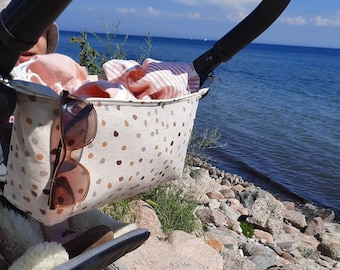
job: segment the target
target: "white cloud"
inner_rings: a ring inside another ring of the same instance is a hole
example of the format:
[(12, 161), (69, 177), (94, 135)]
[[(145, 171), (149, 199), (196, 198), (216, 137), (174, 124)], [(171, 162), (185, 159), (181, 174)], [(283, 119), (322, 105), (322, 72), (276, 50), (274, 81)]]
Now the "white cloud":
[(197, 20), (201, 18), (201, 14), (197, 12), (193, 13), (188, 13), (187, 16), (190, 20)]
[(135, 13), (138, 11), (134, 8), (118, 8), (116, 9), (117, 13), (122, 14), (130, 14)]
[(319, 15), (315, 17), (311, 20), (313, 22), (315, 26), (324, 27), (340, 27), (340, 14), (338, 11), (337, 16), (338, 17), (329, 18), (325, 18), (321, 15)]
[(158, 10), (153, 8), (154, 7), (149, 6), (147, 9), (148, 14), (154, 16), (159, 16), (161, 15), (161, 11)]
[(304, 25), (306, 24), (306, 20), (305, 18), (301, 16), (296, 16), (298, 17), (288, 17), (280, 18), (279, 20), (282, 22), (286, 23), (290, 25)]

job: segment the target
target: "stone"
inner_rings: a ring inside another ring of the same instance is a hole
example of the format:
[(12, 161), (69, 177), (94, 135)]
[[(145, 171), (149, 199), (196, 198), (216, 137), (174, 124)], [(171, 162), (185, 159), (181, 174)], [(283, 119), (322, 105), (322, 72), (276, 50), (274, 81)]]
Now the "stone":
[(320, 242), (320, 243), (317, 248), (317, 250), (321, 252), (321, 254), (329, 257), (335, 260), (340, 261), (340, 233), (335, 232), (327, 233), (329, 232), (325, 233), (320, 233), (318, 238)]
[(125, 255), (120, 259), (127, 269), (149, 270), (168, 269), (182, 269), (189, 270), (206, 269), (223, 270), (223, 258), (218, 252), (208, 245), (201, 239), (182, 231), (172, 231), (165, 240), (161, 240), (156, 236), (151, 235), (147, 241), (139, 248)]
[(284, 225), (283, 228), (284, 232), (288, 234), (299, 234), (300, 232), (300, 230), (293, 226), (289, 225)]
[(268, 197), (266, 198), (258, 198), (255, 202), (253, 206), (250, 211), (250, 215), (247, 219), (247, 221), (253, 224), (258, 226), (264, 230), (269, 232), (274, 236), (278, 234), (282, 231), (283, 225), (283, 221), (284, 213), (285, 209), (282, 203), (274, 198)]
[(325, 227), (324, 228), (324, 223), (321, 217), (317, 217), (310, 221), (304, 233), (308, 235), (312, 235), (314, 236), (324, 231)]
[(207, 192), (206, 194), (209, 198), (210, 199), (215, 199), (219, 201), (224, 201), (225, 199), (224, 195), (219, 192), (209, 191), (211, 192)]
[(284, 219), (290, 223), (294, 226), (299, 229), (302, 229), (306, 227), (307, 225), (307, 223), (304, 215), (300, 212), (293, 210), (285, 210), (285, 212)]
[(224, 198), (228, 199), (232, 199), (235, 198), (235, 192), (230, 188), (226, 189), (222, 189), (220, 192), (224, 197)]
[(206, 243), (214, 249), (219, 252), (220, 250), (221, 252), (224, 248), (224, 246), (220, 241), (216, 240), (205, 240)]
[(225, 225), (226, 223), (226, 218), (225, 214), (218, 210), (212, 210), (212, 220), (216, 227), (221, 227)]
[[(248, 259), (241, 256), (237, 253), (238, 252), (228, 250), (224, 250), (221, 254), (222, 254), (224, 261), (223, 270), (229, 270), (233, 269), (236, 270), (240, 269), (245, 270), (256, 270), (256, 265)], [(212, 269), (214, 268), (210, 268), (208, 269)]]
[(285, 205), (286, 210), (295, 210), (295, 206), (294, 202), (288, 202), (290, 201), (286, 202), (283, 202), (284, 207)]
[(135, 217), (135, 223), (139, 226), (137, 227), (145, 228), (149, 230), (151, 234), (159, 235), (163, 235), (162, 226), (160, 221), (157, 215), (152, 207), (147, 203), (141, 200), (137, 200), (129, 203), (129, 204), (131, 211)]
[(237, 219), (241, 216), (240, 212), (239, 212), (232, 207), (228, 205), (224, 202), (222, 202), (221, 201), (220, 208), (228, 219), (235, 220), (239, 220)]
[(221, 204), (217, 199), (210, 199), (210, 200), (208, 204), (208, 205), (211, 210), (215, 209), (219, 209)]
[(262, 230), (256, 229), (254, 229), (254, 236), (262, 242), (260, 243), (274, 243), (273, 236), (269, 233)]

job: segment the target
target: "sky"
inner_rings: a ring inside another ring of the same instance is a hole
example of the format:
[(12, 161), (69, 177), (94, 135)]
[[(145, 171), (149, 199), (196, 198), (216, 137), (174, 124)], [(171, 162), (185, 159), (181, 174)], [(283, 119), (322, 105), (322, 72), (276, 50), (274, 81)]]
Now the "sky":
[[(107, 30), (118, 34), (137, 35), (147, 36), (149, 32), (151, 37), (168, 37), (218, 40), (241, 21), (259, 4), (261, 0), (133, 0), (73, 0), (57, 20), (60, 30), (74, 31), (103, 32)], [(291, 0), (288, 6), (278, 19), (262, 34), (253, 42), (260, 43), (336, 48), (340, 48), (340, 0)]]

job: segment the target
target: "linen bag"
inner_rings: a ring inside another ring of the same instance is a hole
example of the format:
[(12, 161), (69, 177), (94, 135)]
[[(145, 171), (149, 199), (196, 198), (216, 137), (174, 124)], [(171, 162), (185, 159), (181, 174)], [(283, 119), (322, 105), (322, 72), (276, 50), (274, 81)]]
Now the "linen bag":
[(12, 81), (11, 85), (17, 92), (17, 104), (14, 114), (14, 123), (9, 155), (7, 184), (4, 189), (4, 195), (12, 204), (31, 215), (40, 222), (46, 225), (52, 225), (63, 221), (74, 215), (147, 191), (156, 186), (176, 179), (180, 177), (183, 169), (187, 148), (192, 130), (199, 100), (209, 89), (204, 87), (198, 92), (177, 98), (171, 99), (143, 101), (119, 101), (109, 98), (88, 98), (87, 101), (93, 104), (97, 115), (97, 132), (94, 140), (80, 151), (79, 163), (86, 167), (90, 176), (90, 186), (86, 197), (82, 202), (75, 206), (50, 210), (48, 204), (49, 195), (44, 193), (44, 189), (49, 188), (53, 161), (51, 154), (52, 138), (59, 132), (56, 128), (60, 112), (60, 97), (48, 87), (23, 81)]

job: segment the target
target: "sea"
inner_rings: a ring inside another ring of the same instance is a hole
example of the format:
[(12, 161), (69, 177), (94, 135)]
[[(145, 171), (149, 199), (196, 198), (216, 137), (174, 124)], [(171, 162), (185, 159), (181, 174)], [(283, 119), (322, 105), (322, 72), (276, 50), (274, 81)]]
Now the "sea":
[[(210, 158), (209, 162), (218, 168), (233, 174), (237, 174), (246, 180), (271, 192), (283, 200), (292, 200), (298, 203), (305, 203), (334, 210), (338, 220), (340, 216), (340, 49), (279, 45), (251, 43), (229, 60), (216, 68), (209, 93), (200, 102), (195, 122), (195, 128), (198, 135), (207, 130), (217, 129), (220, 137), (214, 146), (205, 152)], [(213, 46), (215, 41), (205, 40), (151, 37), (151, 46), (150, 57), (159, 60), (173, 62), (191, 62)], [(87, 34), (89, 44), (102, 53), (108, 52), (108, 46), (123, 48), (127, 53), (127, 59), (136, 60), (147, 48), (147, 36), (112, 36), (108, 39), (105, 34)], [(81, 37), (79, 32), (61, 31), (58, 52), (68, 55), (77, 61), (80, 48), (79, 44), (70, 44), (71, 37)]]

